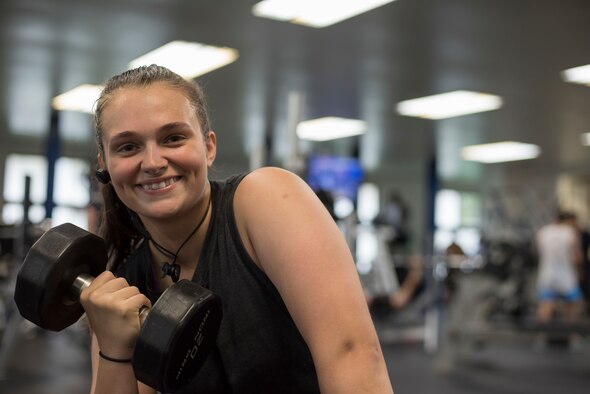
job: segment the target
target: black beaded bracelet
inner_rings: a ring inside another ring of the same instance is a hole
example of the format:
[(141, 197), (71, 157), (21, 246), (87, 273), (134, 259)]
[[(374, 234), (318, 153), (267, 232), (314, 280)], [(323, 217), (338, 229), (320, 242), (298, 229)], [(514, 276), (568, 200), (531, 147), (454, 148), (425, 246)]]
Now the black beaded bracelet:
[(99, 356), (104, 359), (111, 362), (120, 363), (131, 363), (132, 361), (132, 359), (118, 359), (110, 357), (105, 355), (99, 350)]

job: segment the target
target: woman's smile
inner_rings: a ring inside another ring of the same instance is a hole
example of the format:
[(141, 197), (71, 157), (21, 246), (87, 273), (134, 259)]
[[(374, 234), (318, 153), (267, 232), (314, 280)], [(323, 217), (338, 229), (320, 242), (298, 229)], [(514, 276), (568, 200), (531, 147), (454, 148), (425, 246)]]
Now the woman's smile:
[(177, 182), (182, 178), (179, 176), (176, 176), (162, 180), (153, 181), (141, 183), (136, 185), (145, 191), (149, 192), (163, 189), (169, 187)]

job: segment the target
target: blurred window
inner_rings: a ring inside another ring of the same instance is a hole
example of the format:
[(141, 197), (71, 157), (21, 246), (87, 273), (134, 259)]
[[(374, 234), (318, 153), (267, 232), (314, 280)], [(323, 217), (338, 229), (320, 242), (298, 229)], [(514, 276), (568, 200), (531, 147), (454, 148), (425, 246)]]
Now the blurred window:
[(476, 193), (472, 192), (461, 192), (456, 190), (446, 189), (442, 189), (437, 194), (435, 200), (435, 222), (434, 247), (436, 251), (443, 251), (454, 241), (469, 255), (477, 254), (479, 248), (480, 238), (481, 212), (482, 208), (480, 196)]
[[(32, 204), (29, 213), (29, 219), (34, 223), (40, 223), (45, 217), (45, 204), (47, 188), (47, 159), (41, 155), (11, 154), (6, 157), (3, 192), (4, 204), (2, 208), (2, 221), (8, 225), (23, 221), (23, 202), (25, 195), (25, 180), (27, 176), (31, 178), (30, 191), (30, 199)], [(54, 191), (53, 195), (55, 206), (53, 211), (51, 227), (66, 222), (70, 222), (87, 229), (86, 207), (90, 199), (89, 172), (89, 164), (82, 159), (62, 157), (56, 161), (55, 172)]]

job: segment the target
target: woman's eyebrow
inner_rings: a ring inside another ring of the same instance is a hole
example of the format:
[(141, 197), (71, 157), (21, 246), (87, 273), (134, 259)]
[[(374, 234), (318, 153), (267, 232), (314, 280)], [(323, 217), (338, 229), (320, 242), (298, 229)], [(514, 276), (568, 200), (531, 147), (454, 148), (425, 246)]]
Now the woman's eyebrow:
[(163, 132), (168, 131), (172, 131), (181, 129), (185, 129), (190, 127), (190, 125), (184, 122), (172, 122), (163, 125), (157, 130)]
[[(190, 125), (184, 122), (172, 122), (163, 125), (158, 128), (157, 132), (163, 132), (179, 130), (185, 129), (190, 127)], [(110, 141), (116, 141), (120, 139), (125, 139), (131, 137), (137, 136), (141, 136), (143, 133), (136, 131), (130, 130), (122, 131), (111, 137)]]
[(132, 131), (122, 131), (111, 137), (110, 140), (111, 142), (116, 141), (121, 139), (125, 139), (134, 136), (135, 136), (139, 133)]

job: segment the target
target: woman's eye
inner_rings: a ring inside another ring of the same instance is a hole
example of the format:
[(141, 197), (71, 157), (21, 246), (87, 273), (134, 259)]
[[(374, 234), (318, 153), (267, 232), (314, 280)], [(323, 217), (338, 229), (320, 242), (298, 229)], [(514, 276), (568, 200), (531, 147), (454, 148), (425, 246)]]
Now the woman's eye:
[(177, 143), (182, 141), (186, 138), (182, 135), (171, 135), (166, 138), (166, 143)]
[(132, 152), (136, 150), (136, 146), (133, 144), (128, 143), (122, 145), (117, 148), (117, 152), (122, 153), (128, 153)]

